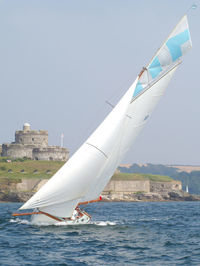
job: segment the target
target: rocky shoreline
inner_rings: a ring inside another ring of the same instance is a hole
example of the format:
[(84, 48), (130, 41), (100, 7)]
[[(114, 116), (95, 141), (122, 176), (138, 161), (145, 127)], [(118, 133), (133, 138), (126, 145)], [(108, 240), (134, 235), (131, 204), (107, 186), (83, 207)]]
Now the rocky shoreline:
[(134, 193), (126, 194), (122, 196), (117, 196), (106, 194), (108, 195), (103, 195), (102, 199), (105, 201), (116, 201), (135, 202), (157, 202), (176, 201), (200, 201), (200, 195), (196, 195), (187, 193), (184, 191), (170, 191), (172, 192), (162, 193)]
[[(173, 192), (163, 193), (131, 193), (123, 195), (123, 196), (119, 195), (115, 195), (103, 194), (102, 197), (102, 201), (109, 202), (117, 202), (121, 201), (126, 202), (156, 202), (177, 201), (200, 201), (200, 195), (195, 195), (187, 193), (183, 191), (171, 191)], [(35, 192), (27, 192), (29, 191), (23, 192), (17, 192), (11, 191), (13, 192), (3, 191), (5, 192), (0, 191), (0, 202), (24, 202), (28, 200), (34, 193)]]
[[(166, 201), (200, 201), (200, 195), (190, 194), (182, 190), (181, 181), (161, 182), (152, 182), (148, 180), (144, 181), (121, 180), (117, 180), (113, 179), (109, 183), (104, 190), (102, 194), (102, 201), (111, 201), (144, 202), (152, 202), (157, 201), (161, 202)], [(23, 179), (18, 182), (9, 179), (1, 180), (0, 185), (0, 202), (25, 202), (35, 194), (49, 179), (33, 179)]]

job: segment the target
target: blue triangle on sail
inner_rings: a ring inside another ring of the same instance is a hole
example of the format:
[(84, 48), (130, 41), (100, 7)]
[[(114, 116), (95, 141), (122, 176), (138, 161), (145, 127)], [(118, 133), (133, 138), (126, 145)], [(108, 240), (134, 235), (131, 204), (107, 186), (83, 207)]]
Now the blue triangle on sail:
[(134, 97), (138, 95), (143, 89), (143, 87), (141, 83), (139, 82), (138, 82), (135, 89), (133, 96)]
[(167, 46), (169, 50), (172, 57), (172, 60), (175, 61), (180, 57), (182, 56), (182, 53), (181, 46), (185, 43), (190, 40), (190, 36), (189, 31), (187, 28), (186, 30), (180, 33), (175, 36), (170, 38), (166, 43)]
[(149, 69), (149, 71), (153, 79), (159, 75), (159, 74), (162, 70), (162, 68), (159, 60), (157, 56), (156, 56), (153, 61), (150, 65), (148, 69)]

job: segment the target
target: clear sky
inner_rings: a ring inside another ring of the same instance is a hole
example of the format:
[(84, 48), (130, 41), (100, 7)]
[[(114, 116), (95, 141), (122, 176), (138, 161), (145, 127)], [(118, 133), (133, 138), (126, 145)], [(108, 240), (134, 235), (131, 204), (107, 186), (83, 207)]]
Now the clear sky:
[[(170, 0), (166, 1), (154, 0), (76, 0), (72, 1), (62, 0), (17, 0), (0, 0), (0, 97), (1, 101), (0, 132), (0, 143), (14, 141), (14, 133), (16, 129), (21, 129), (24, 122), (30, 122), (32, 129), (45, 129), (49, 131), (49, 145), (60, 145), (60, 134), (64, 133), (64, 145), (69, 148), (71, 155), (76, 150), (100, 123), (111, 109), (105, 102), (106, 100), (114, 104), (118, 101), (135, 79), (142, 67), (146, 65), (156, 51), (179, 20), (195, 1), (187, 0)], [(190, 30), (194, 48), (184, 57), (184, 61), (172, 80), (164, 96), (155, 110), (151, 118), (123, 162), (179, 164), (200, 164), (200, 88), (199, 83), (200, 69), (199, 65), (200, 57), (199, 49), (200, 45), (200, 1), (196, 1), (197, 9), (189, 12), (189, 18)]]

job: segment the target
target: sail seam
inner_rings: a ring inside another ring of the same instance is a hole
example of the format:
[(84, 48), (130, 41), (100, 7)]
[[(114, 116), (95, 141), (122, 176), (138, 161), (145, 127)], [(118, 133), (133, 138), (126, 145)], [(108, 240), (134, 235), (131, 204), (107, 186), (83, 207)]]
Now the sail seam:
[(107, 159), (108, 157), (104, 152), (94, 145), (89, 143), (84, 143), (87, 144), (93, 147), (103, 154)]

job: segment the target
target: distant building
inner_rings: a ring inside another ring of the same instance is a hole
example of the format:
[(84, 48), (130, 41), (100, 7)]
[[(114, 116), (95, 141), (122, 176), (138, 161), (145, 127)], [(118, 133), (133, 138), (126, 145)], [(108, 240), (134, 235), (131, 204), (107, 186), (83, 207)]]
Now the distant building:
[(15, 134), (15, 142), (2, 144), (2, 150), (1, 155), (6, 157), (17, 158), (23, 158), (25, 157), (30, 158), (34, 160), (42, 160), (67, 161), (69, 157), (69, 153), (67, 149), (59, 146), (48, 146), (48, 131), (44, 130), (38, 130), (40, 131), (32, 130), (31, 131), (30, 125), (26, 122), (23, 126), (23, 130), (16, 131)]

